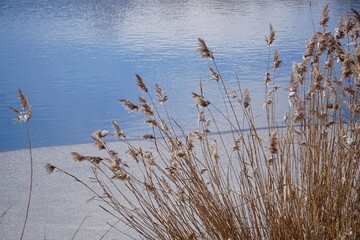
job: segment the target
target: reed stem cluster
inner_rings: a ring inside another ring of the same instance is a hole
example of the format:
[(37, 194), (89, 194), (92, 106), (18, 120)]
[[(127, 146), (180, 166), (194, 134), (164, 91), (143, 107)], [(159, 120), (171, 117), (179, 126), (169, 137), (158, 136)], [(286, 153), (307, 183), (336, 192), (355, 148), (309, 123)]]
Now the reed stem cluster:
[[(115, 132), (97, 131), (91, 135), (97, 148), (107, 153), (108, 157), (85, 156), (80, 153), (71, 153), (76, 162), (87, 162), (91, 167), (92, 181), (80, 180), (73, 175), (50, 164), (45, 167), (49, 173), (58, 170), (79, 181), (102, 202), (102, 208), (137, 232), (142, 239), (306, 239), (360, 239), (360, 49), (359, 39), (360, 15), (357, 11), (347, 12), (340, 18), (334, 32), (330, 32), (327, 28), (329, 10), (327, 4), (323, 10), (318, 32), (312, 35), (306, 45), (302, 61), (293, 64), (287, 89), (289, 106), (281, 128), (275, 116), (277, 92), (280, 88), (274, 84), (276, 74), (270, 74), (270, 66), (277, 72), (281, 66), (280, 53), (274, 49), (275, 33), (272, 24), (266, 42), (269, 48), (269, 59), (264, 81), (265, 96), (264, 105), (268, 128), (265, 132), (257, 130), (249, 89), (242, 89), (239, 81), (236, 89), (230, 89), (226, 84), (215, 60), (214, 54), (203, 39), (198, 39), (200, 57), (208, 59), (210, 79), (217, 87), (224, 106), (217, 106), (207, 98), (201, 83), (199, 91), (192, 94), (198, 113), (198, 124), (193, 131), (187, 132), (168, 113), (166, 102), (168, 95), (156, 84), (154, 96), (140, 76), (136, 74), (136, 83), (142, 93), (137, 104), (124, 99), (119, 100), (127, 110), (141, 112), (147, 119), (144, 124), (149, 125), (149, 132), (141, 136), (150, 142), (151, 147), (137, 146), (128, 140), (116, 121), (111, 121)], [(119, 152), (110, 148), (105, 140), (110, 134), (127, 147), (127, 152)], [(231, 131), (227, 134), (222, 133), (223, 126), (218, 124), (220, 118), (224, 119)], [(244, 125), (250, 127), (249, 131), (244, 131)]]

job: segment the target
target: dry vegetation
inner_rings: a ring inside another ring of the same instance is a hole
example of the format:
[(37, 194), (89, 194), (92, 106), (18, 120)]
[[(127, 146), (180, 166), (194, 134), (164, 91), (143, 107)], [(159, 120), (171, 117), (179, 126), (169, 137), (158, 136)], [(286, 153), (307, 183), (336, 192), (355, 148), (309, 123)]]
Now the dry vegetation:
[[(68, 172), (50, 164), (45, 167), (49, 173), (56, 170), (68, 175), (83, 184), (102, 202), (103, 209), (127, 224), (139, 234), (128, 238), (157, 239), (331, 239), (360, 239), (360, 125), (359, 121), (360, 105), (360, 48), (359, 41), (360, 15), (354, 10), (341, 16), (333, 33), (328, 30), (328, 7), (324, 6), (319, 31), (314, 33), (307, 43), (302, 62), (294, 63), (288, 86), (289, 108), (285, 115), (283, 129), (276, 126), (275, 115), (277, 86), (272, 82), (271, 65), (275, 72), (282, 62), (277, 51), (273, 51), (272, 44), (275, 39), (275, 32), (270, 24), (270, 34), (265, 38), (269, 49), (269, 65), (264, 80), (265, 97), (264, 106), (268, 127), (264, 134), (256, 129), (249, 91), (238, 84), (237, 89), (228, 89), (217, 66), (214, 54), (208, 47), (203, 39), (199, 39), (199, 52), (201, 57), (209, 60), (210, 79), (219, 90), (224, 106), (216, 106), (207, 99), (201, 83), (199, 91), (192, 94), (198, 111), (198, 126), (191, 132), (185, 132), (169, 114), (166, 108), (167, 95), (159, 86), (155, 85), (155, 95), (151, 94), (140, 76), (136, 75), (136, 82), (143, 95), (136, 104), (124, 99), (119, 100), (126, 109), (143, 113), (147, 118), (144, 124), (149, 124), (151, 132), (141, 137), (151, 142), (152, 148), (138, 147), (129, 142), (117, 123), (112, 120), (113, 133), (103, 130), (94, 131), (92, 137), (98, 149), (107, 152), (108, 157), (88, 156), (73, 152), (73, 160), (92, 165), (92, 181), (81, 180)], [(128, 147), (126, 153), (111, 149), (104, 139), (110, 134)], [(220, 117), (225, 119), (232, 131), (226, 135), (221, 132), (223, 126), (217, 124)], [(245, 132), (243, 126), (247, 126), (251, 129)], [(218, 134), (209, 135), (210, 130)]]
[[(22, 92), (21, 89), (18, 89), (18, 98), (21, 105), (21, 110), (19, 110), (13, 107), (9, 107), (11, 111), (17, 114), (17, 115), (14, 119), (15, 122), (24, 122), (26, 126), (26, 133), (28, 144), (30, 163), (30, 170), (29, 191), (26, 212), (22, 229), (20, 240), (23, 239), (26, 228), (29, 215), (29, 210), (30, 210), (32, 194), (33, 186), (33, 182), (34, 170), (33, 163), (32, 148), (30, 136), (29, 131), (29, 122), (32, 116), (31, 107), (27, 99)], [(1, 218), (0, 224), (2, 220), (6, 213), (10, 208), (9, 208), (1, 215), (0, 220)]]

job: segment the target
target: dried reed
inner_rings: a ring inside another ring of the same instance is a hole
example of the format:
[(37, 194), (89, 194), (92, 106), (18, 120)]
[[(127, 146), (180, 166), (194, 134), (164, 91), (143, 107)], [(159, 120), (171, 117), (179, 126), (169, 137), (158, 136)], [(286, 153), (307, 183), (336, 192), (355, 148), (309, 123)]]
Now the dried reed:
[(29, 122), (32, 116), (31, 107), (29, 104), (27, 99), (23, 94), (20, 88), (18, 90), (18, 96), (21, 107), (22, 110), (20, 111), (13, 107), (10, 107), (10, 110), (16, 113), (17, 115), (14, 119), (15, 122), (25, 122), (26, 128), (26, 133), (28, 144), (29, 153), (30, 161), (30, 176), (29, 191), (27, 203), (26, 213), (23, 226), (22, 231), (20, 238), (20, 240), (23, 239), (28, 219), (31, 202), (32, 193), (33, 185), (33, 179), (34, 173), (33, 162), (32, 149), (30, 136), (29, 129)]
[[(313, 33), (306, 46), (302, 61), (294, 64), (287, 88), (289, 108), (284, 117), (285, 128), (278, 128), (275, 116), (275, 95), (279, 88), (274, 82), (276, 74), (270, 79), (270, 65), (278, 72), (281, 62), (278, 51), (274, 51), (272, 59), (270, 48), (275, 40), (275, 31), (270, 23), (270, 33), (265, 42), (269, 46), (268, 65), (264, 80), (265, 86), (264, 108), (268, 123), (268, 128), (265, 135), (258, 131), (252, 111), (253, 106), (248, 88), (242, 90), (239, 81), (237, 88), (229, 91), (216, 64), (214, 55), (203, 39), (198, 39), (200, 57), (209, 59), (212, 65), (209, 69), (210, 80), (217, 84), (223, 100), (223, 106), (217, 106), (207, 98), (201, 83), (199, 93), (192, 93), (198, 112), (198, 127), (187, 133), (169, 114), (166, 107), (167, 94), (156, 84), (155, 89), (157, 100), (153, 101), (150, 93), (142, 78), (136, 74), (136, 83), (145, 96), (139, 97), (139, 106), (123, 99), (119, 101), (130, 111), (141, 111), (148, 119), (144, 122), (151, 128), (151, 132), (141, 136), (150, 141), (151, 147), (142, 146), (138, 147), (129, 142), (117, 123), (113, 120), (114, 136), (127, 146), (127, 153), (119, 153), (109, 148), (106, 140), (107, 131), (96, 131), (92, 136), (97, 148), (107, 152), (108, 158), (85, 156), (78, 153), (71, 153), (75, 161), (86, 162), (92, 166), (92, 179), (97, 183), (96, 187), (50, 164), (45, 167), (49, 173), (58, 170), (80, 182), (105, 204), (103, 209), (135, 230), (141, 239), (336, 239), (360, 240), (360, 133), (360, 53), (359, 43), (360, 15), (353, 9), (354, 16), (347, 13), (339, 20), (337, 30), (333, 33), (326, 30), (329, 10), (327, 4), (323, 9), (318, 32)], [(232, 131), (226, 135), (221, 131), (222, 127), (218, 123), (220, 118), (224, 119)], [(246, 133), (241, 122), (246, 123), (250, 130)], [(268, 89), (270, 80), (274, 85)], [(210, 136), (209, 131), (218, 133)]]

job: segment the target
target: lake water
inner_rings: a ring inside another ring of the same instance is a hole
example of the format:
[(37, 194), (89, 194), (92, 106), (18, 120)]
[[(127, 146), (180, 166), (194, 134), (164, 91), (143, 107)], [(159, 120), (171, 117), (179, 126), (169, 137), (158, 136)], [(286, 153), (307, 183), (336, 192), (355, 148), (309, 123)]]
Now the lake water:
[[(1, 0), (0, 5), (0, 151), (27, 148), (24, 124), (14, 124), (12, 118), (16, 116), (8, 110), (8, 106), (19, 107), (16, 90), (21, 87), (33, 108), (33, 117), (30, 123), (30, 133), (34, 147), (83, 143), (90, 142), (89, 134), (98, 129), (111, 129), (110, 120), (117, 120), (128, 136), (135, 139), (147, 131), (140, 114), (128, 114), (116, 100), (123, 98), (136, 102), (140, 94), (135, 84), (135, 73), (140, 74), (150, 89), (157, 83), (169, 94), (168, 108), (172, 116), (188, 130), (196, 125), (196, 109), (190, 96), (192, 91), (198, 91), (199, 79), (208, 80), (208, 60), (200, 59), (196, 51), (198, 37), (204, 38), (209, 46), (214, 51), (216, 60), (229, 87), (234, 85), (237, 74), (243, 88), (250, 88), (254, 105), (258, 105), (260, 110), (255, 111), (260, 128), (264, 124), (262, 107), (263, 97), (263, 78), (267, 64), (267, 47), (263, 37), (269, 33), (269, 22), (273, 25), (276, 35), (273, 50), (277, 49), (284, 64), (280, 67), (277, 83), (285, 87), (293, 61), (301, 61), (304, 44), (314, 31), (312, 19), (315, 23), (316, 29), (322, 7), (327, 1), (330, 5), (330, 18), (329, 29), (333, 29), (334, 23), (344, 10), (359, 9), (359, 1), (353, 0), (314, 1), (304, 0), (262, 0), (258, 1), (238, 0), (221, 1), (211, 0), (169, 1), (83, 0)], [(210, 100), (218, 95), (216, 86), (204, 81), (204, 87)], [(286, 109), (286, 101), (280, 101), (280, 108)]]

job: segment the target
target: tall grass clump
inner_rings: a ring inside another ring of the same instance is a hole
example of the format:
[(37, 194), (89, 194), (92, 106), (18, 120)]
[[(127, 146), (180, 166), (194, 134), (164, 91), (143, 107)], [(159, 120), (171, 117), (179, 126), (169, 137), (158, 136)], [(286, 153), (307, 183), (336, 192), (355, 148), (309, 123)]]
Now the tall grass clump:
[[(120, 103), (131, 112), (141, 112), (146, 118), (145, 124), (149, 124), (149, 132), (141, 136), (149, 142), (150, 147), (144, 142), (139, 145), (129, 141), (117, 122), (112, 121), (113, 132), (98, 130), (91, 135), (97, 148), (106, 153), (107, 157), (87, 156), (77, 152), (71, 153), (74, 160), (91, 166), (92, 181), (82, 180), (64, 170), (50, 164), (45, 167), (49, 173), (57, 170), (79, 181), (102, 202), (102, 208), (137, 232), (138, 236), (127, 236), (132, 238), (151, 239), (317, 239), (360, 239), (360, 125), (359, 121), (360, 105), (360, 47), (359, 42), (360, 14), (354, 10), (341, 16), (334, 32), (328, 30), (328, 6), (324, 7), (318, 32), (314, 32), (308, 42), (301, 62), (294, 63), (287, 87), (289, 105), (281, 127), (275, 118), (277, 86), (274, 82), (277, 70), (281, 66), (280, 53), (272, 48), (276, 36), (272, 24), (266, 40), (269, 50), (269, 59), (264, 81), (265, 96), (264, 106), (268, 127), (265, 131), (257, 131), (250, 91), (242, 88), (239, 81), (235, 89), (227, 86), (216, 61), (216, 56), (203, 39), (198, 39), (200, 57), (209, 60), (209, 78), (218, 89), (222, 104), (217, 106), (208, 98), (200, 80), (198, 91), (191, 93), (198, 111), (198, 124), (193, 131), (187, 132), (169, 114), (167, 104), (168, 95), (156, 84), (154, 96), (140, 75), (136, 75), (136, 83), (143, 94), (136, 100), (119, 99)], [(110, 134), (127, 147), (126, 152), (119, 152), (110, 148), (106, 140)], [(231, 129), (230, 133), (225, 134), (219, 121), (227, 123), (226, 129)], [(244, 126), (248, 127), (249, 131), (244, 131)]]

